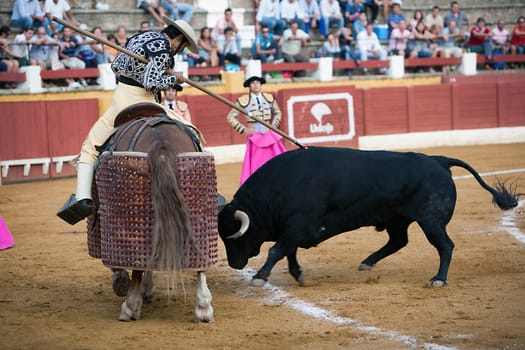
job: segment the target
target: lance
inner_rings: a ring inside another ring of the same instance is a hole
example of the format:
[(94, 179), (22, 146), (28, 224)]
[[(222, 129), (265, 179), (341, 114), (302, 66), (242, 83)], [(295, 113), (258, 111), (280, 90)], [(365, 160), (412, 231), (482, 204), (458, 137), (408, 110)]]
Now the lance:
[[(203, 86), (185, 77), (185, 82), (227, 105), (252, 119), (270, 129), (289, 141), (301, 148), (306, 148), (306, 146), (299, 142), (299, 141), (273, 125), (258, 117), (253, 115), (243, 108), (218, 94), (217, 94)], [(103, 44), (113, 48), (118, 51), (132, 57), (141, 62), (147, 64), (149, 60), (126, 49), (112, 42), (80, 28), (55, 16), (52, 16), (53, 21), (57, 22), (83, 35)]]

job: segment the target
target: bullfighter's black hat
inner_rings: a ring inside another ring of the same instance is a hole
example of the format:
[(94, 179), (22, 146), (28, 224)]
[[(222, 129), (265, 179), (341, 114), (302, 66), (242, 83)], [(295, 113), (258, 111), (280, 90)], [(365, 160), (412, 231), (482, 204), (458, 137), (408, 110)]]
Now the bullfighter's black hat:
[(256, 76), (252, 76), (250, 77), (244, 81), (243, 85), (244, 87), (248, 87), (252, 81), (259, 80), (261, 84), (265, 84), (266, 82), (265, 78)]

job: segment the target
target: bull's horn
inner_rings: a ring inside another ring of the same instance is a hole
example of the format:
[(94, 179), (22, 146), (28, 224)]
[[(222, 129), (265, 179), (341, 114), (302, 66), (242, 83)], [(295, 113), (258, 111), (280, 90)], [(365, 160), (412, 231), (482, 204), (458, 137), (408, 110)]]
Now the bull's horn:
[(225, 238), (230, 239), (237, 239), (241, 237), (241, 236), (245, 234), (249, 226), (249, 217), (245, 212), (238, 210), (236, 210), (234, 214), (234, 218), (240, 221), (241, 221), (241, 226), (239, 230), (239, 231), (234, 234), (227, 237)]

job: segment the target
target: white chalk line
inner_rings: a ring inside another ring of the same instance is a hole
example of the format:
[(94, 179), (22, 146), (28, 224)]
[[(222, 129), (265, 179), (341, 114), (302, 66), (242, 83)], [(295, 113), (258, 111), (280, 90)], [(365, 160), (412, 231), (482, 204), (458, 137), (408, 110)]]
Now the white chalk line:
[[(414, 348), (422, 347), (428, 350), (457, 350), (457, 348), (431, 343), (420, 343), (416, 337), (404, 335), (392, 330), (385, 330), (377, 327), (367, 326), (355, 319), (345, 317), (341, 317), (326, 309), (319, 307), (312, 303), (295, 297), (281, 289), (268, 282), (262, 287), (270, 293), (270, 300), (274, 303), (278, 303), (291, 308), (303, 314), (320, 320), (338, 325), (350, 326), (359, 331), (377, 336), (381, 336), (392, 341), (401, 342)], [(525, 200), (522, 200), (514, 210), (506, 212), (503, 216), (501, 222), (503, 229), (522, 243), (525, 243), (525, 234), (518, 229), (515, 225), (515, 210), (525, 204)], [(525, 169), (512, 169), (485, 173), (481, 173), (480, 176), (489, 176), (512, 173), (525, 172)], [(256, 272), (252, 269), (246, 268), (240, 271), (241, 276), (248, 282), (251, 281), (252, 277)], [(474, 177), (471, 175), (453, 177), (454, 180), (472, 178)]]

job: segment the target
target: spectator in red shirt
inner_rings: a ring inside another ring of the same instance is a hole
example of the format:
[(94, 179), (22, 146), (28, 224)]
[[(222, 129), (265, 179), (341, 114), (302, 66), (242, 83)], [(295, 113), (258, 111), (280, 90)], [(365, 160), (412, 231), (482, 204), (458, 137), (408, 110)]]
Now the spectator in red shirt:
[(511, 36), (511, 54), (525, 54), (525, 16), (520, 16), (517, 21), (517, 25), (513, 28)]
[[(476, 25), (470, 30), (470, 36), (467, 47), (472, 52), (483, 53), (487, 60), (492, 60), (492, 46), (491, 41), (492, 33), (490, 28), (486, 27), (486, 23), (483, 17), (477, 18)], [(488, 71), (492, 69), (488, 63), (485, 67)]]

